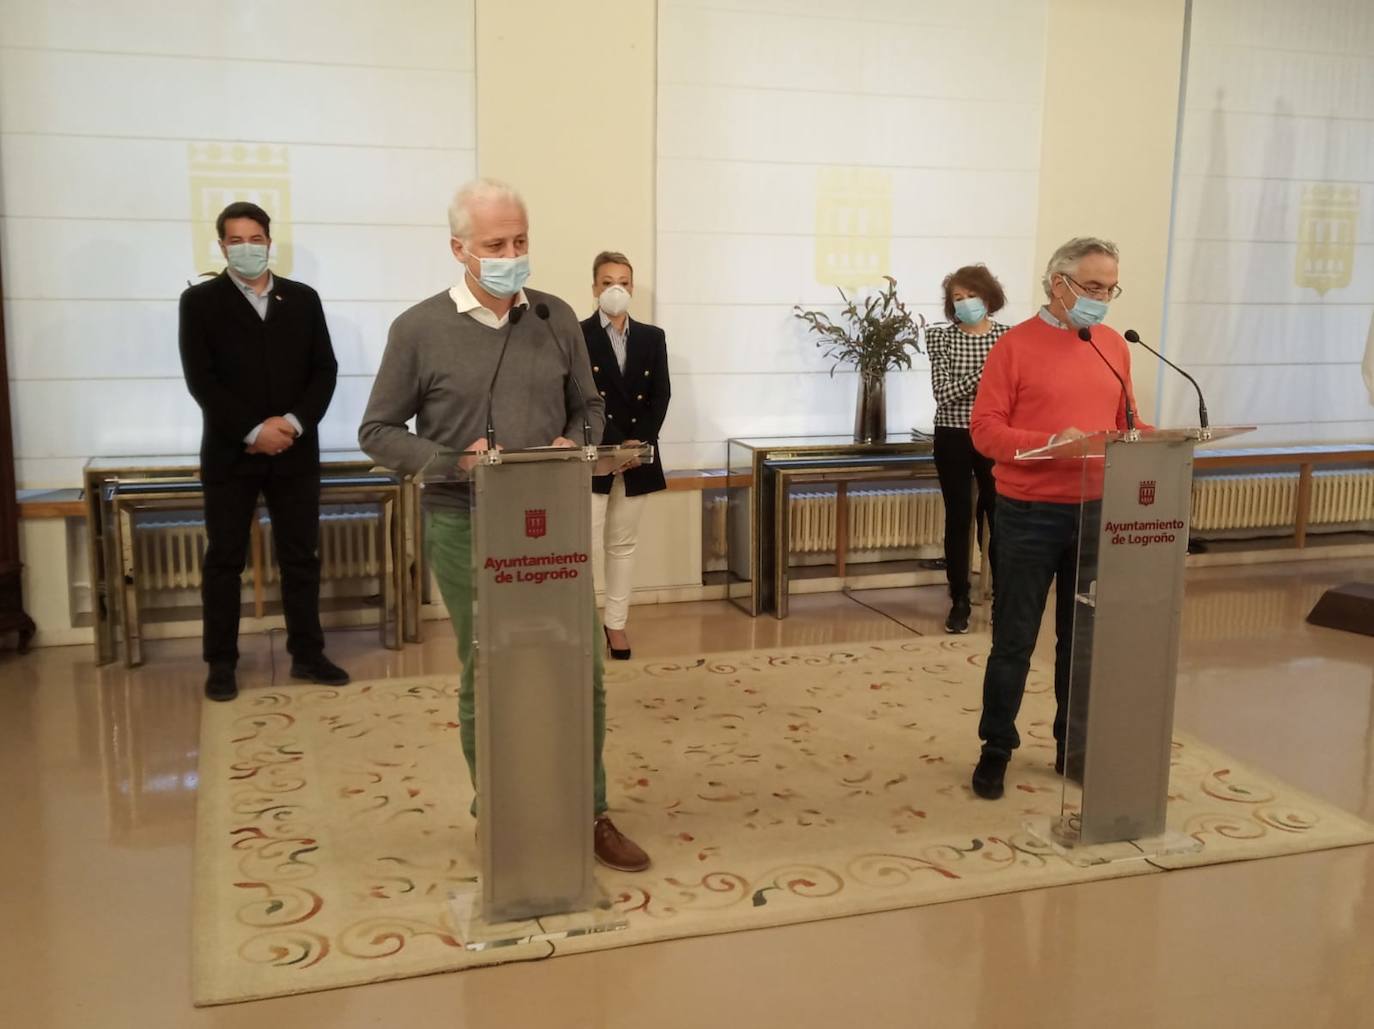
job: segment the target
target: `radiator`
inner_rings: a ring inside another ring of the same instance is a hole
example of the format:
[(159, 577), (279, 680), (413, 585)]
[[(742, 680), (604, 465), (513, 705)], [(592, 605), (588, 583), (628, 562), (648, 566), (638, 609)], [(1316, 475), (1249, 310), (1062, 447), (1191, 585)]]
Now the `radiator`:
[[(381, 574), (382, 559), (379, 550), (378, 514), (374, 511), (364, 512), (332, 513), (321, 517), (319, 549), (321, 564), (322, 581), (334, 581), (376, 577)], [(264, 583), (280, 582), (280, 577), (269, 522), (264, 518), (262, 525), (264, 548)]]
[[(1192, 486), (1191, 525), (1194, 532), (1241, 530), (1278, 530), (1293, 527), (1299, 476), (1295, 473), (1200, 475)], [(897, 549), (940, 545), (943, 537), (943, 504), (937, 489), (916, 489), (851, 491), (850, 496), (850, 551)], [(1374, 469), (1316, 470), (1312, 477), (1310, 527), (1359, 529), (1374, 526)], [(835, 493), (809, 490), (792, 494), (791, 550), (798, 555), (833, 552), (835, 544)], [(724, 493), (705, 495), (708, 562), (722, 563), (727, 553), (727, 499)]]
[[(896, 490), (851, 490), (848, 494), (848, 550), (855, 551), (905, 549), (941, 544), (943, 540), (944, 514), (942, 499), (938, 490), (913, 488)], [(832, 552), (836, 549), (836, 498), (834, 492), (795, 492), (790, 495), (790, 547), (793, 554)]]
[[(134, 533), (139, 584), (141, 591), (200, 589), (206, 541), (204, 522), (148, 519), (135, 522)], [(345, 512), (322, 513), (320, 525), (321, 580), (332, 581), (377, 577), (382, 571), (377, 512)], [(264, 585), (280, 581), (280, 572), (276, 563), (269, 519), (262, 517), (259, 522), (264, 546)], [(250, 549), (244, 580), (252, 582), (253, 566)]]
[[(1198, 477), (1193, 484), (1191, 522), (1193, 531), (1208, 531), (1281, 528), (1293, 525), (1299, 482), (1297, 473), (1214, 475)], [(1310, 524), (1314, 526), (1358, 526), (1374, 519), (1374, 470), (1349, 470), (1317, 471), (1312, 474)]]
[[(943, 502), (938, 489), (851, 490), (848, 494), (849, 508), (849, 552), (911, 549), (942, 545), (944, 520)], [(836, 503), (834, 491), (806, 491), (791, 493), (791, 553), (801, 555), (835, 552)], [(704, 494), (705, 555), (708, 567), (722, 567), (726, 558), (729, 509), (725, 493)]]

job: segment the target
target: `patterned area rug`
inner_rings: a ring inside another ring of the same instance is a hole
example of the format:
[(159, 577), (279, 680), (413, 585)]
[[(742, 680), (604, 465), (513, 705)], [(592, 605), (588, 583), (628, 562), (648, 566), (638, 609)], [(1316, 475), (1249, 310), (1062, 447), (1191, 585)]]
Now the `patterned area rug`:
[(455, 677), (374, 681), (338, 690), (307, 687), (247, 691), (233, 704), (205, 704), (202, 726), (194, 926), (196, 1004), (218, 1004), (471, 967), (699, 934), (726, 932), (1128, 875), (1163, 874), (1163, 868), (1263, 857), (1374, 841), (1374, 827), (1180, 735), (1175, 742), (1168, 825), (1202, 842), (1202, 852), (1151, 865), (1144, 860), (1080, 869), (1038, 844), (1022, 828), (1028, 817), (1057, 813), (1061, 781), (1053, 774), (1052, 695), (1045, 668), (1034, 668), (1021, 718), (1024, 745), (1009, 769), (1006, 796), (995, 804), (975, 799), (966, 784), (977, 751), (976, 728), (986, 635), (734, 653), (692, 661), (615, 663), (608, 671), (609, 731), (606, 751), (613, 817), (650, 851), (654, 864), (646, 874), (598, 873), (630, 925), (626, 931), (478, 953), (464, 951), (446, 902), (448, 890), (476, 876), (471, 791), (458, 747)]

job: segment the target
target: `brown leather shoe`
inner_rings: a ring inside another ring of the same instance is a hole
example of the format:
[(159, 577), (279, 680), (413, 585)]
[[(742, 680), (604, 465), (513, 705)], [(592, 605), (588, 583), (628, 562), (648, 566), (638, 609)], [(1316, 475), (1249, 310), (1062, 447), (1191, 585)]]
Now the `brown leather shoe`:
[(596, 818), (594, 824), (594, 851), (596, 859), (602, 864), (613, 869), (626, 872), (637, 872), (645, 870), (650, 865), (650, 859), (646, 852), (617, 829), (608, 816), (602, 815)]

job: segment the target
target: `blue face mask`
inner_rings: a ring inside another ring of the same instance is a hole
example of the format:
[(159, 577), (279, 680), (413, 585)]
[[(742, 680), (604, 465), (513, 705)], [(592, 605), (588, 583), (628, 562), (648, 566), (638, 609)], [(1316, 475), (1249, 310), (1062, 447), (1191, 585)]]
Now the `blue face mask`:
[(974, 296), (953, 301), (953, 305), (957, 319), (965, 325), (975, 325), (981, 323), (987, 315), (986, 303), (980, 298)]
[(515, 258), (479, 258), (480, 273), (477, 279), (482, 288), (494, 297), (503, 298), (514, 296), (523, 288), (530, 275), (529, 255), (523, 255)]
[(1066, 282), (1075, 299), (1075, 303), (1067, 312), (1069, 322), (1074, 326), (1080, 328), (1087, 328), (1099, 324), (1104, 320), (1109, 308), (1108, 302), (1079, 295), (1073, 289), (1072, 285)]

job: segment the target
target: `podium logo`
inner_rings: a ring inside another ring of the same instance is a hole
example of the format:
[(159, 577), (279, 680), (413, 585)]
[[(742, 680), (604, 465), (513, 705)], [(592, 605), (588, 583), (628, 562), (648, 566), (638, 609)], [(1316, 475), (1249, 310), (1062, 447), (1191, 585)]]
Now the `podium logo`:
[(282, 145), (202, 142), (188, 144), (188, 155), (192, 229), (193, 261), (196, 269), (206, 273), (217, 272), (224, 264), (217, 244), (215, 221), (219, 213), (231, 202), (247, 201), (259, 204), (272, 219), (272, 246), (270, 266), (276, 274), (289, 277), (292, 267), (290, 180), (287, 149)]
[(1156, 494), (1156, 480), (1143, 480), (1139, 482), (1138, 497), (1138, 502), (1140, 506), (1150, 506), (1154, 503)]
[(526, 509), (525, 514), (525, 533), (526, 537), (534, 539), (540, 538), (546, 535), (547, 527), (547, 517), (545, 509)]
[(817, 188), (815, 242), (815, 276), (819, 283), (845, 288), (880, 285), (889, 272), (892, 225), (892, 177), (887, 170), (851, 167), (822, 169), (819, 174)]
[(1296, 284), (1300, 287), (1311, 287), (1323, 296), (1328, 290), (1347, 287), (1351, 284), (1356, 251), (1356, 231), (1359, 209), (1359, 186), (1326, 183), (1304, 185), (1302, 193), (1295, 274)]

